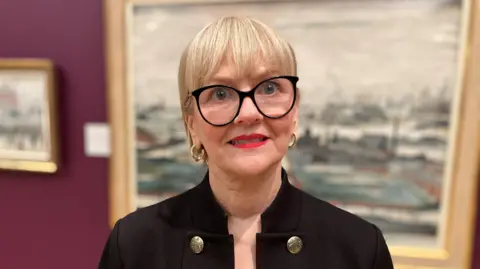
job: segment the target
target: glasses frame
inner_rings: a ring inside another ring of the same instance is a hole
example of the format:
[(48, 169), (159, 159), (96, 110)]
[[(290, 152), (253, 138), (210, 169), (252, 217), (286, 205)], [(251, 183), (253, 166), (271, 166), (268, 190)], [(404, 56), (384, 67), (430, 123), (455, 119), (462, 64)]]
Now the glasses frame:
[[(278, 119), (283, 117), (287, 115), (293, 108), (296, 102), (297, 92), (297, 83), (299, 79), (297, 76), (276, 76), (264, 80), (259, 83), (254, 87), (250, 90), (246, 92), (240, 91), (233, 87), (225, 85), (219, 84), (210, 85), (199, 88), (191, 92), (191, 95), (195, 98), (198, 110), (203, 119), (208, 123), (213, 126), (220, 127), (225, 126), (233, 122), (239, 114), (244, 100), (247, 96), (251, 99), (257, 110), (260, 114), (267, 118), (272, 119)], [(223, 87), (228, 88), (234, 90), (238, 94), (239, 98), (239, 105), (237, 111), (230, 121), (224, 124), (214, 124), (207, 120), (205, 116), (204, 116), (200, 107), (199, 98), (202, 92), (215, 87)], [(257, 103), (255, 99), (255, 92), (261, 84), (271, 80), (278, 79), (283, 79), (281, 78), (289, 80), (292, 84), (293, 88), (293, 100), (291, 105), (288, 109), (284, 114), (280, 116), (274, 117), (269, 116), (262, 112)]]

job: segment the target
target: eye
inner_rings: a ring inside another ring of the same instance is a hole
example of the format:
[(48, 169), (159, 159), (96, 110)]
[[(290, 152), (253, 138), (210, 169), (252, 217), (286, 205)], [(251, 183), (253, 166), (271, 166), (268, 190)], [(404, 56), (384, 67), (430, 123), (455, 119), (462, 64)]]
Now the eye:
[(225, 100), (227, 97), (228, 99), (229, 91), (225, 88), (214, 88), (213, 91), (212, 98), (216, 100)]
[(212, 86), (211, 88), (207, 88), (200, 93), (198, 101), (202, 104), (215, 104), (233, 102), (237, 100), (238, 96), (234, 90), (228, 87), (224, 86)]
[(219, 87), (214, 87), (207, 90), (203, 92), (201, 96), (200, 96), (204, 103), (205, 102), (217, 102), (215, 103), (222, 102), (228, 102), (233, 101), (238, 98), (238, 97), (235, 92), (235, 91), (227, 87), (217, 86)]
[(275, 93), (278, 89), (278, 85), (274, 82), (270, 81), (266, 81), (261, 87), (261, 93), (264, 94), (271, 95)]

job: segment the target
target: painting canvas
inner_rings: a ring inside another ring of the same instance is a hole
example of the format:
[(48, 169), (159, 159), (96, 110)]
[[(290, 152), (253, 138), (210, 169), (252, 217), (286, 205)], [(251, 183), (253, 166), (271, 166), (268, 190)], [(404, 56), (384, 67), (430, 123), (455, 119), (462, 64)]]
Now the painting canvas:
[(46, 101), (48, 84), (48, 72), (39, 70), (26, 71), (10, 70), (0, 70), (0, 158), (7, 159), (30, 160), (36, 160), (45, 161), (50, 159), (50, 149), (48, 113), (48, 106)]
[(297, 55), (301, 108), (297, 145), (284, 161), (293, 183), (300, 189), (369, 220), (381, 228), (390, 246), (438, 247), (441, 243), (450, 179), (447, 173), (451, 164), (450, 155), (453, 130), (454, 101), (457, 95), (459, 41), (463, 3), (453, 0), (381, 1), (358, 0), (354, 1), (307, 1), (242, 3), (178, 4), (140, 5), (134, 7), (129, 36), (135, 118), (136, 173), (135, 171), (136, 207), (144, 207), (189, 189), (201, 180), (206, 167), (191, 161), (181, 117), (177, 87), (177, 70), (181, 53), (189, 41), (204, 25), (226, 14), (248, 16), (260, 19), (273, 27), (290, 42)]

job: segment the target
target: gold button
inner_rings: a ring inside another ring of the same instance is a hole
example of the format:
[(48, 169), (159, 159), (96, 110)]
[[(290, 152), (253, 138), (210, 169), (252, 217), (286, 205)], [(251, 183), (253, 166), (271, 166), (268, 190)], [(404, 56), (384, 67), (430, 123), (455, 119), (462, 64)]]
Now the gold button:
[(202, 238), (198, 236), (195, 236), (191, 238), (190, 243), (190, 247), (192, 251), (196, 254), (198, 254), (202, 252), (204, 247), (204, 242)]
[(298, 237), (296, 236), (292, 236), (287, 242), (287, 247), (288, 251), (292, 254), (298, 254), (301, 250), (303, 246), (303, 244), (302, 240)]

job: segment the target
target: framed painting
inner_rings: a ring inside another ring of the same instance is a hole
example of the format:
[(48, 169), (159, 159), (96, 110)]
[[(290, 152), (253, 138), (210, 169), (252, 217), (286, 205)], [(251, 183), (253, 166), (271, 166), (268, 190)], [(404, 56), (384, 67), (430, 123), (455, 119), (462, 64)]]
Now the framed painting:
[(58, 165), (58, 154), (57, 150), (58, 144), (57, 127), (56, 96), (54, 76), (54, 64), (48, 59), (0, 59), (0, 169), (53, 173), (57, 171)]
[(470, 265), (472, 247), (480, 147), (480, 92), (480, 63), (472, 60), (480, 57), (480, 18), (474, 11), (480, 9), (480, 1), (440, 0), (399, 1), (361, 0), (339, 1), (295, 1), (149, 0), (105, 0), (107, 45), (107, 64), (110, 120), (113, 137), (110, 182), (111, 223), (138, 208), (150, 205), (189, 189), (199, 182), (207, 168), (191, 161), (180, 110), (177, 88), (177, 70), (182, 50), (203, 26), (221, 16), (238, 15), (258, 18), (272, 26), (290, 42), (296, 53), (299, 66), (299, 87), (302, 92), (301, 111), (297, 145), (283, 161), (292, 182), (299, 188), (376, 224), (384, 233), (397, 268), (449, 268), (468, 269)]

